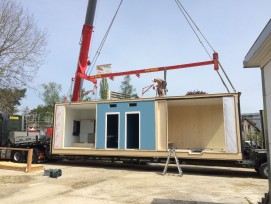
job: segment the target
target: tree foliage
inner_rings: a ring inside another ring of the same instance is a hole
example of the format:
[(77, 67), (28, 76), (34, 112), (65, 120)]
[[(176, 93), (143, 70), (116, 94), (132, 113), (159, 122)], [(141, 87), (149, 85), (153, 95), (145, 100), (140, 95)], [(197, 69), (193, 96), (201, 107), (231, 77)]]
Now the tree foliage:
[(188, 95), (196, 95), (203, 94), (207, 94), (207, 92), (196, 90), (192, 90), (194, 91), (189, 91), (185, 94)]
[(53, 125), (53, 121), (54, 103), (62, 101), (62, 96), (61, 98), (60, 93), (62, 89), (61, 85), (58, 84), (54, 82), (50, 82), (47, 84), (42, 84), (43, 90), (42, 95), (44, 103), (44, 105), (39, 105), (35, 108), (30, 111), (26, 110), (24, 114), (30, 119), (27, 120), (31, 121), (29, 120), (35, 121), (36, 125), (40, 127), (38, 128), (45, 127), (50, 127)]
[(61, 85), (54, 82), (50, 82), (47, 84), (42, 84), (43, 90), (43, 95), (42, 93), (44, 104), (45, 102), (45, 106), (49, 106), (53, 107), (56, 102), (60, 102), (61, 100), (60, 93), (62, 89), (62, 87)]
[(0, 0), (0, 87), (2, 88), (25, 87), (34, 77), (38, 69), (42, 63), (47, 53), (45, 48), (46, 44), (46, 33), (38, 29), (32, 15), (31, 17), (15, 0)]
[(263, 140), (262, 142), (262, 133), (257, 131), (252, 132), (246, 133), (243, 135), (243, 140), (248, 141), (252, 141), (256, 144), (262, 144)]
[(104, 100), (108, 99), (107, 98), (107, 94), (109, 87), (108, 88), (108, 83), (106, 78), (103, 78), (100, 82), (100, 98)]
[(52, 127), (53, 123), (53, 115), (54, 107), (52, 106), (48, 106), (38, 105), (37, 108), (36, 108), (32, 110), (27, 114), (30, 118), (34, 119), (39, 122), (39, 126), (48, 127)]
[(123, 94), (124, 98), (138, 98), (138, 96), (136, 92), (136, 89), (134, 88), (133, 87), (130, 83), (131, 82), (131, 78), (130, 75), (126, 75), (128, 76), (125, 76), (123, 81), (122, 81), (120, 89), (122, 89), (119, 91)]
[(0, 88), (0, 111), (3, 112), (11, 114), (13, 114), (17, 112), (17, 106), (19, 106), (22, 98), (25, 97), (26, 89), (8, 88)]

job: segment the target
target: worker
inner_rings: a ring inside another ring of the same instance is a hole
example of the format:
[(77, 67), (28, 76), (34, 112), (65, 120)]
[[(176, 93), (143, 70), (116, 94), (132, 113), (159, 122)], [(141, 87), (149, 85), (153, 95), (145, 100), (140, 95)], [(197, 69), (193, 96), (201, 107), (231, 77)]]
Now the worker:
[(165, 96), (166, 92), (166, 81), (163, 80), (159, 78), (154, 78), (153, 81), (154, 82), (158, 84), (155, 86), (157, 89), (157, 93), (159, 96), (159, 97), (163, 96), (161, 97)]

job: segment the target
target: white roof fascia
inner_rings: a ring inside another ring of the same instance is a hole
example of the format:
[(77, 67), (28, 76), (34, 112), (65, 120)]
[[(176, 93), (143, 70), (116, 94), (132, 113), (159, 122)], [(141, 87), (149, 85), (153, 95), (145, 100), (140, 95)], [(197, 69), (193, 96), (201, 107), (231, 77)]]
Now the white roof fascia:
[(257, 67), (262, 67), (266, 64), (271, 60), (271, 18), (263, 30), (254, 43), (245, 57), (243, 64), (244, 68)]

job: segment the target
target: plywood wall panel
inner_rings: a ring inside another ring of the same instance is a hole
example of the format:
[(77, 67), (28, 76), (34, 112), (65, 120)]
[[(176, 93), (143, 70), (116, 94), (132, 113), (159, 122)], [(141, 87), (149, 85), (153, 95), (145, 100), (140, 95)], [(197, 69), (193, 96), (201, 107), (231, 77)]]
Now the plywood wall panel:
[(175, 148), (185, 149), (189, 148), (202, 149), (225, 149), (225, 139), (223, 113), (223, 109), (222, 105), (201, 105), (197, 106), (168, 106), (168, 141), (174, 143)]
[(156, 148), (159, 150), (167, 150), (167, 112), (167, 101), (157, 101), (156, 104), (156, 119), (155, 117), (156, 123)]

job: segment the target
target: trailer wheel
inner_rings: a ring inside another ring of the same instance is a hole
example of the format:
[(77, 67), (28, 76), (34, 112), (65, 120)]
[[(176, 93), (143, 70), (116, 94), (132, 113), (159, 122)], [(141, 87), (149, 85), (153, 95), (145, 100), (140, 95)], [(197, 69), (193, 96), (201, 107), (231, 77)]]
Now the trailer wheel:
[(268, 176), (268, 164), (267, 163), (263, 163), (260, 167), (260, 176), (261, 174), (262, 178), (266, 178), (267, 180)]
[(13, 162), (19, 163), (23, 161), (23, 155), (22, 151), (13, 151), (12, 156), (11, 158)]

